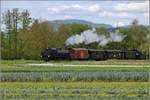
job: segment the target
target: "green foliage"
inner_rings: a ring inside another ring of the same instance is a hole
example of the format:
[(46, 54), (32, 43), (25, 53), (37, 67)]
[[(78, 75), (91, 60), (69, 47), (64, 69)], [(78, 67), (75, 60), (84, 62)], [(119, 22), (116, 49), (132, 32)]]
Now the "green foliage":
[(22, 35), (20, 35), (20, 39), (23, 35), (24, 36), (22, 39), (23, 43), (24, 43), (23, 52), (24, 56), (23, 54), (23, 58), (28, 59), (40, 59), (40, 55), (41, 51), (42, 51), (50, 46), (52, 44), (50, 44), (52, 41), (51, 37), (52, 37), (53, 32), (53, 28), (49, 23), (45, 21), (46, 22), (38, 22), (38, 20), (35, 20), (33, 24), (32, 23), (32, 27), (28, 30), (22, 30), (25, 32), (19, 34), (22, 34)]
[[(7, 11), (3, 13), (3, 17), (2, 21), (3, 23), (6, 27), (5, 31), (4, 32), (5, 36), (4, 36), (5, 38), (3, 39), (5, 39), (3, 43), (5, 43), (2, 45), (6, 45), (2, 48), (2, 58), (7, 59), (17, 59), (21, 57), (20, 54), (20, 53), (22, 49), (22, 48), (19, 47), (22, 45), (19, 39), (18, 38), (19, 33), (18, 33), (22, 25), (25, 25), (27, 27), (29, 26), (30, 22), (29, 20), (31, 19), (30, 16), (29, 12), (26, 9), (26, 15), (22, 14), (25, 12), (23, 11), (24, 12), (20, 12), (18, 8), (15, 8), (11, 10), (7, 10)], [(25, 28), (24, 26), (23, 28)], [(25, 20), (22, 20), (23, 19)]]
[(62, 24), (58, 27), (57, 31), (53, 31), (53, 32), (49, 38), (51, 40), (49, 44), (49, 47), (55, 48), (53, 47), (59, 48), (57, 47), (61, 48), (65, 47), (65, 43), (67, 39), (71, 36), (75, 34), (78, 34), (84, 31), (85, 30), (89, 29), (90, 28), (86, 25), (78, 24)]
[(84, 31), (88, 29), (89, 29), (91, 28), (87, 25), (80, 24), (74, 23), (76, 24), (67, 24), (66, 23), (65, 28), (66, 26), (69, 32), (69, 34), (73, 35), (78, 34), (79, 34)]
[(109, 36), (110, 33), (108, 31), (105, 27), (98, 27), (100, 28), (96, 28), (96, 32), (100, 35)]
[(98, 49), (102, 47), (96, 42), (94, 42), (92, 43), (87, 44), (86, 43), (85, 48), (92, 49)]
[(65, 42), (67, 39), (68, 38), (72, 35), (71, 34), (70, 30), (69, 30), (67, 25), (62, 24), (58, 29), (58, 31), (56, 31), (54, 35), (52, 36), (54, 36), (53, 40), (54, 40), (51, 44), (53, 45), (49, 47), (55, 48), (53, 47), (59, 48), (57, 47), (61, 48), (65, 47)]
[(148, 51), (149, 46), (148, 45), (149, 42), (147, 41), (149, 41), (147, 37), (149, 33), (148, 27), (147, 29), (145, 26), (141, 25), (133, 25), (128, 28), (121, 28), (120, 31), (122, 33), (125, 35), (126, 35), (126, 36), (122, 42), (123, 46), (128, 49), (135, 49), (135, 48), (140, 50), (143, 51)]
[(26, 29), (29, 28), (30, 23), (31, 25), (32, 20), (30, 16), (30, 14), (28, 10), (23, 10), (25, 11), (21, 12), (21, 18), (20, 16), (21, 19), (22, 29)]
[(107, 44), (104, 48), (107, 49), (116, 50), (117, 49), (118, 50), (125, 49), (123, 44), (121, 43), (123, 42), (111, 42)]

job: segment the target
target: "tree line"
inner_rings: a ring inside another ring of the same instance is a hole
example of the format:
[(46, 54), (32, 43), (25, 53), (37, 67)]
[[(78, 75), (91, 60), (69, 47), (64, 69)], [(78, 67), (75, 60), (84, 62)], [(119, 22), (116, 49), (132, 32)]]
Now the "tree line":
[[(2, 13), (2, 22), (5, 27), (3, 31), (1, 28), (1, 55), (2, 59), (40, 59), (40, 52), (49, 47), (53, 47), (54, 48), (56, 47), (63, 48), (66, 46), (65, 43), (68, 38), (73, 35), (78, 34), (88, 29), (91, 29), (91, 27), (87, 25), (79, 24), (75, 23), (69, 24), (62, 24), (58, 27), (56, 28), (53, 24), (48, 21), (44, 20), (36, 19), (31, 18), (31, 13), (27, 10), (19, 11), (19, 9), (15, 8), (16, 9), (8, 10)], [(95, 42), (95, 43), (85, 44), (83, 43), (74, 45), (70, 45), (67, 47), (81, 47), (85, 48), (106, 49), (136, 49), (134, 48), (144, 51), (148, 51), (149, 49), (149, 37), (150, 39), (148, 27), (138, 24), (138, 20), (134, 20), (131, 24), (131, 25), (127, 27), (123, 27), (119, 28), (120, 33), (126, 36), (121, 42), (111, 42), (104, 46), (102, 46)], [(98, 27), (100, 28), (96, 28), (96, 30), (98, 34), (102, 34), (107, 36), (109, 33), (107, 29), (103, 27)]]

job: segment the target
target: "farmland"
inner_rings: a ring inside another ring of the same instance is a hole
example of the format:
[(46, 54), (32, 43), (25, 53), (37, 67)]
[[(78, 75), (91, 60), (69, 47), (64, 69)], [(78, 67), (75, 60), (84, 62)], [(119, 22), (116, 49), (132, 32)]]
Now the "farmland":
[[(53, 100), (64, 100), (68, 99), (75, 100), (97, 100), (101, 99), (108, 100), (128, 100), (148, 100), (148, 93), (149, 65), (149, 61), (143, 60), (118, 60), (96, 61), (52, 61), (48, 62), (29, 60), (17, 60), (11, 61), (3, 60), (0, 67), (1, 71), (0, 75), (1, 81), (0, 85), (1, 95), (2, 99), (6, 100), (19, 99), (27, 100), (28, 99), (35, 100), (39, 100), (49, 98)], [(40, 64), (40, 66), (36, 66), (36, 64)]]
[(14, 83), (1, 83), (1, 96), (2, 98), (7, 100), (17, 99), (25, 100), (29, 99), (38, 100), (50, 98), (48, 99), (53, 100), (86, 100), (111, 100), (148, 100), (148, 83), (144, 82), (129, 82), (131, 83), (123, 82), (110, 82), (112, 83), (104, 82), (99, 83), (97, 82), (69, 82), (65, 83), (61, 82), (55, 82), (49, 83), (45, 82), (43, 83), (41, 82), (37, 83), (29, 82), (30, 83), (25, 82), (21, 83), (16, 82)]

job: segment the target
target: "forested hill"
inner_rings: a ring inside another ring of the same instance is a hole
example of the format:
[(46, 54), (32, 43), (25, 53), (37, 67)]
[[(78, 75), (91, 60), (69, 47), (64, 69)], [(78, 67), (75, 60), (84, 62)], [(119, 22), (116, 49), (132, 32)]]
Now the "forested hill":
[(95, 23), (83, 20), (75, 19), (69, 19), (67, 20), (57, 20), (49, 21), (49, 23), (51, 23), (56, 26), (58, 26), (62, 24), (74, 24), (74, 23), (87, 25), (94, 28), (100, 27), (109, 28), (107, 29), (112, 28), (114, 28), (112, 26), (108, 24), (101, 23), (97, 24), (99, 23)]

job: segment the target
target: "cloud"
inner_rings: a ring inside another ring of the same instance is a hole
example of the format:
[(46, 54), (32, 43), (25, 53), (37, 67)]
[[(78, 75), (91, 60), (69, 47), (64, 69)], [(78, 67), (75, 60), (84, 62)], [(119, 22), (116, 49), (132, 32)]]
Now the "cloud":
[(117, 21), (113, 22), (112, 26), (113, 25), (114, 27), (118, 27), (126, 25), (124, 24), (126, 23), (119, 21), (120, 22)]
[(74, 8), (83, 9), (81, 5), (77, 4), (75, 4), (71, 6), (73, 7), (71, 8)]
[(99, 13), (99, 16), (102, 17), (113, 17), (117, 18), (115, 17), (120, 18), (126, 18), (124, 19), (129, 18), (135, 18), (136, 16), (132, 14), (125, 12), (113, 12), (103, 11)]
[(144, 1), (146, 2), (138, 2), (124, 3), (118, 3), (118, 4), (114, 6), (114, 9), (118, 11), (145, 11), (143, 12), (148, 11), (149, 7), (149, 1)]
[(60, 11), (60, 9), (54, 8), (48, 8), (48, 11), (51, 13), (59, 13)]
[(91, 12), (96, 12), (100, 11), (100, 6), (96, 4), (92, 5), (90, 5), (87, 9)]
[(73, 19), (73, 16), (69, 15), (65, 15), (64, 18), (65, 19)]
[(100, 6), (96, 4), (81, 5), (79, 4), (73, 4), (71, 5), (61, 5), (56, 7), (56, 6), (50, 7), (49, 6), (48, 11), (53, 14), (56, 14), (69, 11), (72, 12), (76, 12), (74, 11), (78, 12), (82, 12), (80, 11), (84, 12), (95, 13), (100, 11)]
[(66, 5), (62, 5), (58, 7), (49, 7), (48, 9), (49, 13), (56, 14), (56, 13), (60, 13), (70, 8), (70, 7)]

